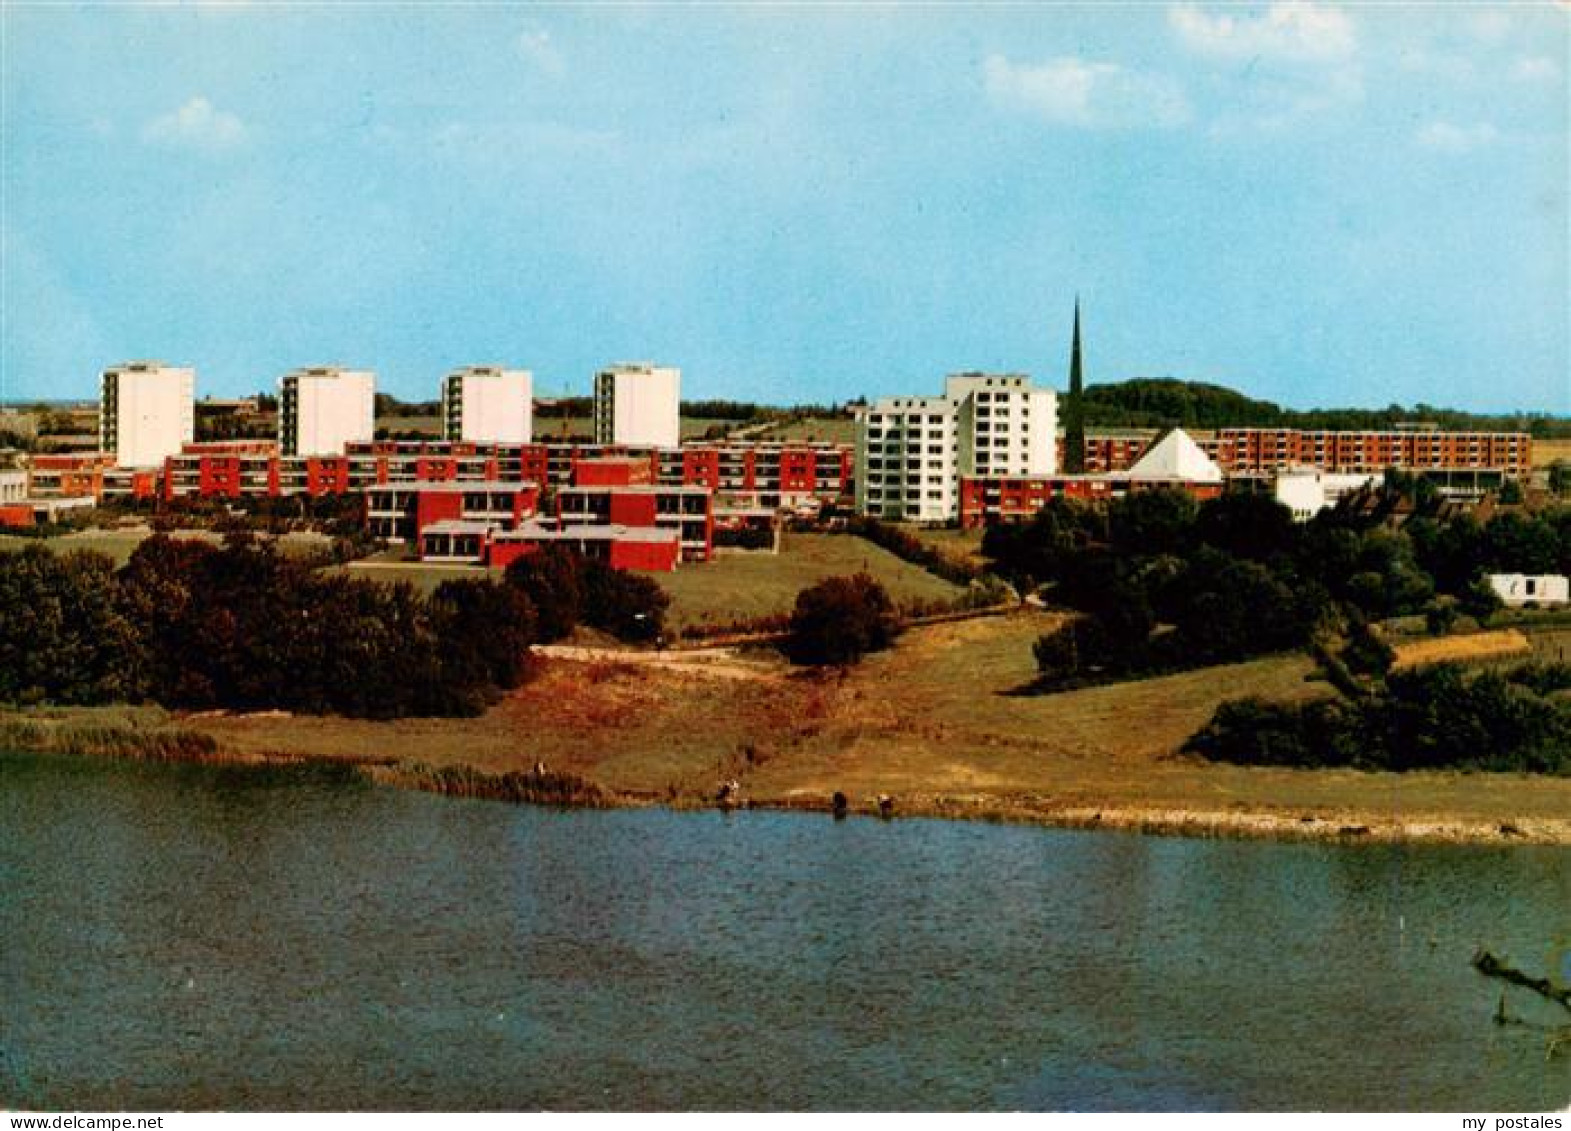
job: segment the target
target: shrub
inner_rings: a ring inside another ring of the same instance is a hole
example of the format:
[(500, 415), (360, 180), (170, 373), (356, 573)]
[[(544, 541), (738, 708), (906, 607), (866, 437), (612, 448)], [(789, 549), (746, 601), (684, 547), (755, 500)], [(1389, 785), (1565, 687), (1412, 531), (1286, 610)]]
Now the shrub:
[(831, 577), (799, 592), (791, 619), (789, 635), (782, 648), (793, 663), (814, 665), (853, 664), (867, 653), (887, 648), (893, 643), (899, 628), (894, 606), (884, 588), (866, 572), (847, 577)]
[(584, 603), (581, 556), (565, 547), (545, 546), (536, 552), (517, 559), (506, 568), (506, 581), (522, 590), (535, 608), (537, 636), (542, 643), (554, 642), (570, 635), (582, 618)]
[(607, 632), (625, 642), (647, 642), (660, 639), (664, 632), (666, 611), (671, 598), (653, 578), (615, 569), (604, 563), (590, 559), (580, 559), (583, 623)]

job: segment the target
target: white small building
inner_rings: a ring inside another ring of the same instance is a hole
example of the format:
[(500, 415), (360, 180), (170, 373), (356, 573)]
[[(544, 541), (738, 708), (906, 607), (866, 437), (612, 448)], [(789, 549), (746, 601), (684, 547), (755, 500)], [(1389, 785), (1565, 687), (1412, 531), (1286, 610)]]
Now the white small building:
[(99, 421), (99, 449), (112, 454), (118, 467), (145, 468), (161, 466), (167, 457), (178, 454), (194, 437), (195, 368), (170, 366), (158, 361), (139, 361), (108, 368), (101, 375)]
[(0, 469), (0, 505), (20, 503), (27, 498), (29, 477), (27, 471), (20, 469)]
[(1530, 606), (1544, 607), (1571, 604), (1571, 584), (1566, 576), (1557, 574), (1539, 575), (1509, 574), (1490, 574), (1487, 579), (1491, 587), (1507, 607), (1516, 608)]
[(528, 370), (481, 366), (456, 369), (444, 379), (441, 398), (444, 424), (444, 440), (483, 444), (528, 444), (532, 438), (532, 373)]
[(597, 444), (642, 447), (677, 447), (680, 442), (680, 369), (644, 363), (621, 363), (609, 367), (596, 375), (594, 390), (594, 439)]
[(278, 436), (281, 454), (286, 457), (343, 455), (346, 444), (370, 442), (375, 436), (375, 376), (373, 372), (333, 367), (314, 367), (295, 370), (279, 380)]
[(1327, 472), (1313, 468), (1295, 468), (1278, 473), (1273, 486), (1274, 497), (1291, 511), (1296, 521), (1307, 521), (1323, 510), (1333, 507), (1344, 497), (1380, 480), (1377, 474)]

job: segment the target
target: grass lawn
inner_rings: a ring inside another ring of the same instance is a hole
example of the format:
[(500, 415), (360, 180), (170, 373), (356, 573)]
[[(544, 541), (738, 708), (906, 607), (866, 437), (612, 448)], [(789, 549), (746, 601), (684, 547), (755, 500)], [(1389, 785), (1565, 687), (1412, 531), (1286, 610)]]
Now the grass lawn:
[[(67, 553), (76, 550), (91, 550), (110, 556), (117, 565), (124, 564), (140, 543), (152, 533), (146, 526), (119, 530), (94, 529), (40, 539), (0, 534), (0, 552), (19, 550), (28, 544), (39, 543), (58, 553)], [(281, 551), (287, 555), (304, 554), (327, 547), (326, 536), (309, 533), (290, 533), (282, 536), (279, 543)], [(219, 544), (223, 540), (219, 534), (203, 530), (178, 530), (170, 533), (173, 538), (194, 539)]]
[(968, 530), (944, 528), (931, 528), (912, 525), (903, 528), (920, 540), (954, 558), (961, 559), (978, 566), (984, 565), (985, 561), (980, 552), (984, 530), (979, 527)]
[(1571, 438), (1559, 438), (1555, 439), (1534, 439), (1532, 451), (1532, 463), (1534, 467), (1546, 467), (1558, 460), (1565, 460), (1571, 463)]
[(942, 600), (956, 597), (962, 590), (862, 539), (854, 536), (784, 532), (780, 555), (755, 553), (727, 554), (708, 564), (685, 565), (675, 573), (655, 575), (673, 599), (668, 618), (674, 629), (699, 624), (725, 624), (790, 611), (800, 590), (830, 576), (856, 573), (864, 569), (882, 583), (897, 602)]
[(851, 418), (835, 417), (812, 417), (781, 424), (759, 434), (756, 439), (773, 442), (796, 442), (813, 441), (843, 443), (850, 444), (855, 442), (855, 423)]

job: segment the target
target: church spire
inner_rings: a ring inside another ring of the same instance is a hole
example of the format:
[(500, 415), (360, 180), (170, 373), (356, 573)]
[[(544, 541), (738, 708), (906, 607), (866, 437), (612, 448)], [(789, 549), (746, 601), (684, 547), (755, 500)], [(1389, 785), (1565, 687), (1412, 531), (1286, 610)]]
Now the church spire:
[(1085, 438), (1083, 404), (1083, 386), (1080, 305), (1077, 294), (1075, 301), (1073, 332), (1068, 394), (1065, 411), (1065, 443), (1063, 472), (1071, 474), (1079, 474), (1085, 472)]

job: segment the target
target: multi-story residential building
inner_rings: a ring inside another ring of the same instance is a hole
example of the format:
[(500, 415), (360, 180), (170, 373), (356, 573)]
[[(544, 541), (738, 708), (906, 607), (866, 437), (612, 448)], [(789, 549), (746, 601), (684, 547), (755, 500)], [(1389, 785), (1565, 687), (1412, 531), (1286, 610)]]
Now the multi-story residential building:
[(457, 369), (444, 379), (441, 398), (445, 436), (446, 441), (488, 444), (528, 444), (532, 437), (532, 373), (527, 370), (478, 366)]
[(128, 468), (157, 467), (194, 438), (194, 409), (195, 369), (188, 367), (173, 367), (157, 361), (139, 361), (112, 367), (102, 372), (98, 424), (100, 449), (113, 457), (116, 466)]
[(284, 456), (340, 456), (348, 444), (373, 440), (375, 424), (375, 377), (373, 372), (335, 367), (315, 367), (296, 370), (279, 379), (278, 441)]
[(596, 443), (649, 447), (676, 447), (680, 442), (680, 369), (645, 363), (624, 363), (611, 366), (596, 375), (594, 390), (594, 438)]
[(860, 513), (919, 522), (950, 522), (959, 515), (959, 479), (970, 476), (1047, 476), (1056, 471), (1056, 395), (1022, 375), (966, 373), (949, 376), (942, 397), (884, 398), (857, 412), (856, 505)]

